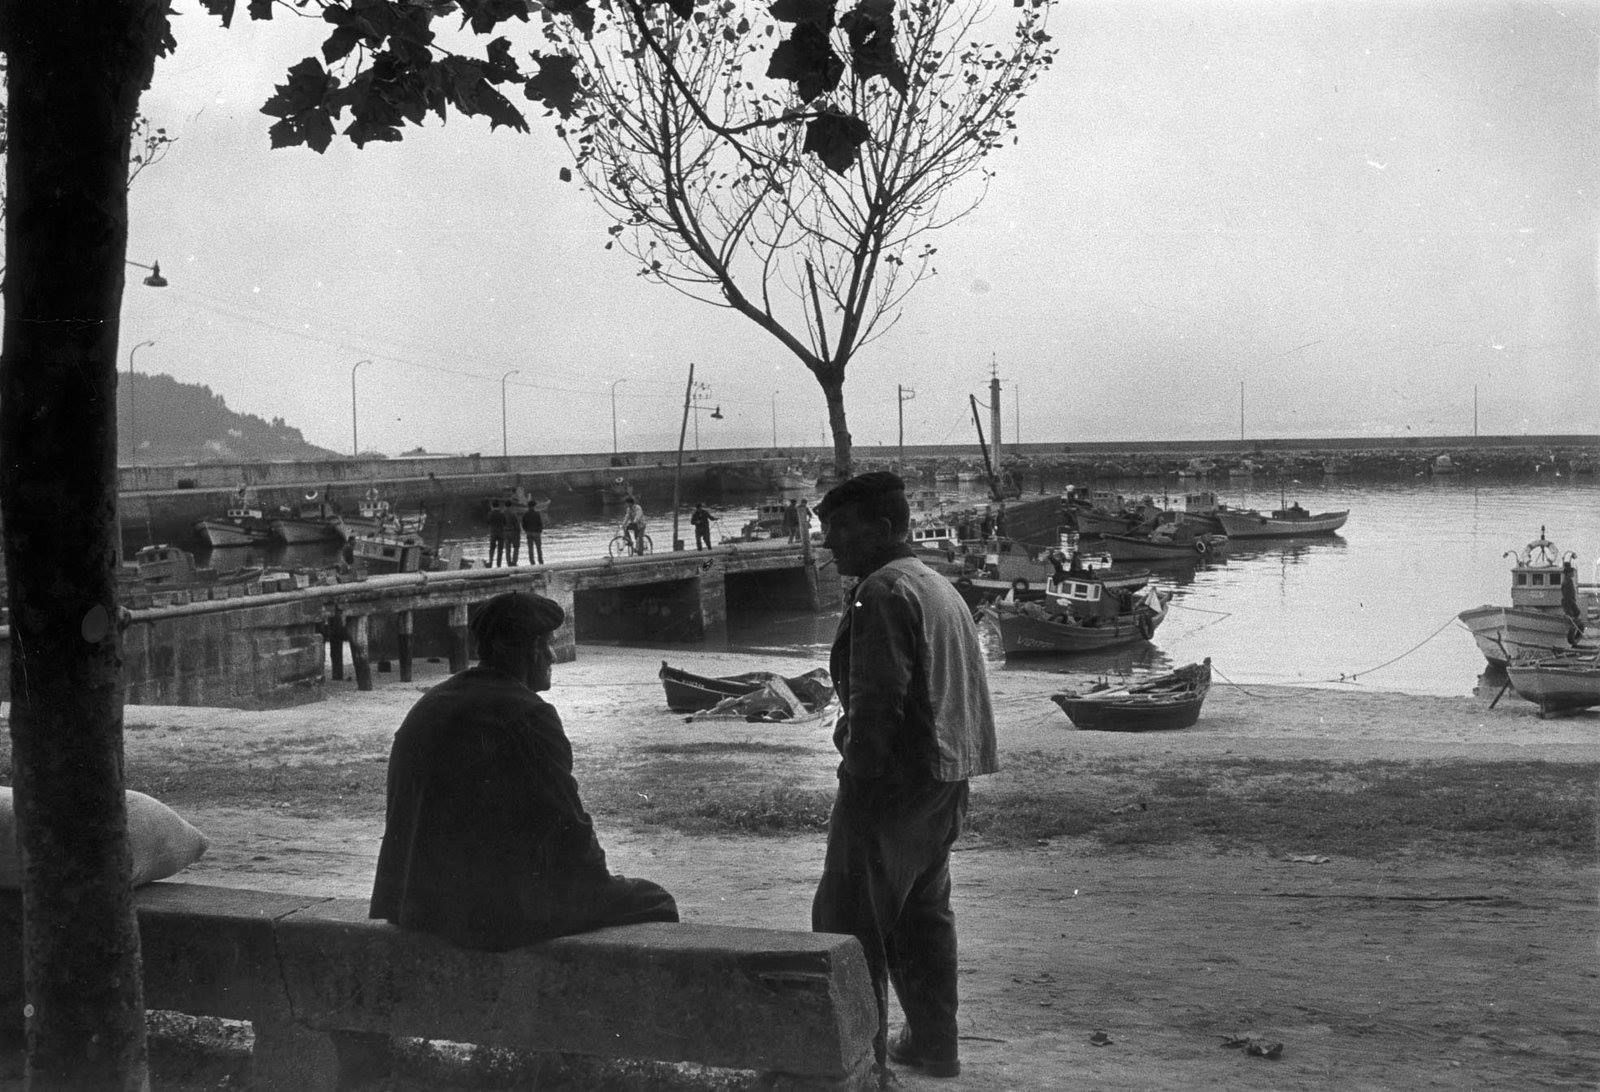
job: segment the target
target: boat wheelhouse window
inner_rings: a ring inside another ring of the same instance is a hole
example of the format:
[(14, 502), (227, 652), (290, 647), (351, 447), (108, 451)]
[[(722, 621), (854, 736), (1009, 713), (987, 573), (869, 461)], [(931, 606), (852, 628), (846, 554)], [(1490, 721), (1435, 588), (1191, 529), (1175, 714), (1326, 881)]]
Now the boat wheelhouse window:
[(1527, 584), (1527, 574), (1525, 573), (1519, 572), (1514, 575), (1514, 585), (1521, 586)]

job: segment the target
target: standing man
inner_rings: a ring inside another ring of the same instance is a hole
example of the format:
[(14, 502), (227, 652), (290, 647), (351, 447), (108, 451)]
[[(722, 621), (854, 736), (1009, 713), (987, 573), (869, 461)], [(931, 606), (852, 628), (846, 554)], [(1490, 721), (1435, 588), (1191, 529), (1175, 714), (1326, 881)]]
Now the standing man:
[(790, 499), (782, 512), (783, 528), (790, 543), (799, 541), (798, 522), (798, 513), (795, 499)]
[(690, 518), (691, 523), (695, 530), (695, 550), (712, 549), (710, 529), (710, 522), (716, 519), (700, 501), (696, 506)]
[(544, 564), (542, 545), (543, 520), (536, 501), (530, 504), (522, 519), (522, 528), (527, 537), (529, 564)]
[(487, 519), (489, 535), (489, 567), (499, 566), (503, 558), (505, 544), (506, 516), (498, 500), (490, 501), (490, 508)]
[(679, 920), (674, 898), (654, 882), (611, 874), (573, 774), (573, 753), (556, 709), (539, 695), (550, 688), (554, 656), (549, 635), (564, 622), (563, 607), (548, 598), (527, 592), (507, 592), (490, 599), (470, 620), (481, 662), (432, 687), (413, 707), (395, 735), (388, 767), (386, 824), (379, 853), (369, 915), (408, 929), (435, 934), (468, 949), (503, 950), (603, 926)]
[[(879, 1004), (876, 1056), (938, 1078), (960, 1074), (957, 1033), (957, 947), (948, 856), (966, 820), (969, 778), (997, 770), (995, 727), (983, 656), (970, 612), (950, 581), (918, 561), (907, 542), (910, 516), (902, 479), (889, 472), (873, 472), (852, 478), (829, 492), (818, 505), (825, 540), (842, 575), (858, 577), (831, 648), (830, 667), (843, 708), (833, 737), (841, 756), (823, 872), (813, 903), (813, 930), (854, 934), (863, 944)], [(907, 1021), (891, 1041), (887, 1035), (887, 988), (891, 983)]]
[(800, 498), (796, 505), (797, 520), (800, 542), (805, 543), (810, 541), (812, 512), (805, 498)]

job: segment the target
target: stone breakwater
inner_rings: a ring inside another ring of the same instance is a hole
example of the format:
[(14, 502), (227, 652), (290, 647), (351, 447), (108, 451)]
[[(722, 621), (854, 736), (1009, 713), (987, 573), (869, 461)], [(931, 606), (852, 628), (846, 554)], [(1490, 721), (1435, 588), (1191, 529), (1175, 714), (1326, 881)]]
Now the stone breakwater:
[[(1473, 475), (1509, 478), (1550, 476), (1594, 480), (1600, 464), (1600, 437), (1586, 441), (1542, 445), (1510, 444), (1487, 446), (1464, 441), (1460, 446), (1444, 443), (1282, 448), (1264, 445), (1235, 447), (1143, 444), (1119, 448), (1112, 445), (1062, 445), (1052, 452), (1030, 444), (1019, 454), (1005, 453), (1001, 465), (1011, 479), (1029, 488), (1039, 481), (1080, 483), (1135, 478), (1214, 481), (1245, 475), (1276, 479), (1312, 480), (1339, 475), (1368, 480), (1397, 480), (1446, 475)], [(900, 472), (931, 485), (984, 472), (981, 457), (908, 457)], [(891, 459), (861, 458), (860, 469), (879, 469), (897, 465)]]

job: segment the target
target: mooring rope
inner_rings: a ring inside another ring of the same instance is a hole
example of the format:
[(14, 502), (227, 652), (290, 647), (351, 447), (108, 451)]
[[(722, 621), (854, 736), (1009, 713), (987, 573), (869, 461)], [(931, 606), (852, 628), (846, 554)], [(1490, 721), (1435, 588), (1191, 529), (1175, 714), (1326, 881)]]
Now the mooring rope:
[(1447, 628), (1458, 621), (1457, 616), (1451, 615), (1438, 627), (1430, 634), (1402, 653), (1386, 661), (1364, 671), (1342, 674), (1336, 678), (1332, 678), (1321, 681), (1332, 682), (1354, 682), (1361, 676), (1375, 672), (1393, 664), (1415, 652), (1436, 637)]

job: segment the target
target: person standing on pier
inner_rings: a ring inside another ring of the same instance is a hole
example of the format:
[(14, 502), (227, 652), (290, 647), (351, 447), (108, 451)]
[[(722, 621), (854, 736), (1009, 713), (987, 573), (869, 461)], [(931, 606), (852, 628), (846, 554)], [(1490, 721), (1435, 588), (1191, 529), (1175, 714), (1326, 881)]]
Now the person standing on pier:
[(790, 499), (782, 512), (783, 527), (789, 543), (799, 542), (799, 519), (795, 499)]
[(551, 687), (554, 654), (550, 637), (565, 619), (560, 604), (529, 592), (507, 592), (490, 599), (470, 620), (481, 661), (430, 689), (411, 709), (394, 738), (388, 768), (386, 818), (368, 916), (442, 937), (462, 947), (498, 951), (604, 926), (680, 920), (673, 897), (655, 882), (611, 874), (573, 775), (573, 752), (556, 709), (539, 695)]
[(717, 518), (711, 514), (702, 502), (697, 504), (689, 519), (695, 531), (695, 550), (712, 549), (710, 526), (711, 521)]
[[(908, 542), (910, 514), (902, 480), (890, 472), (858, 475), (830, 491), (818, 505), (825, 541), (841, 575), (857, 577), (831, 649), (830, 668), (842, 706), (833, 737), (842, 758), (821, 878), (813, 901), (813, 930), (853, 934), (863, 945), (878, 1001), (877, 1061), (913, 1067), (932, 1077), (959, 1076), (957, 1021), (957, 939), (951, 901), (950, 851), (966, 820), (969, 778), (998, 770), (996, 734), (984, 658), (971, 613), (950, 581), (918, 560)], [(891, 1042), (887, 1034), (887, 990), (892, 985), (907, 1021)]]
[(544, 565), (542, 545), (543, 520), (537, 502), (531, 502), (522, 519), (522, 528), (527, 538), (527, 552), (530, 564)]
[(811, 530), (812, 512), (805, 498), (799, 498), (796, 504), (797, 522), (800, 542), (804, 544), (810, 542)]
[(489, 536), (489, 567), (496, 567), (502, 563), (505, 548), (506, 514), (498, 501), (491, 501), (490, 508), (487, 519)]

